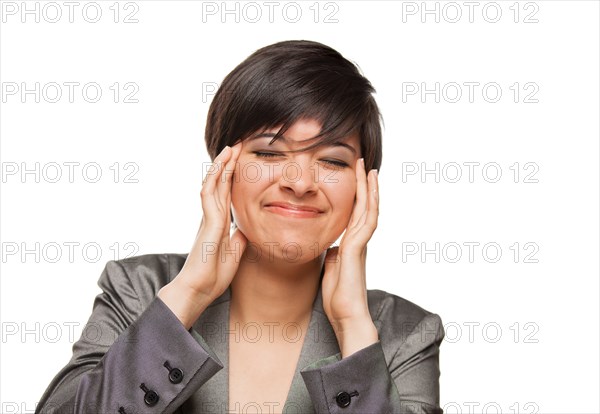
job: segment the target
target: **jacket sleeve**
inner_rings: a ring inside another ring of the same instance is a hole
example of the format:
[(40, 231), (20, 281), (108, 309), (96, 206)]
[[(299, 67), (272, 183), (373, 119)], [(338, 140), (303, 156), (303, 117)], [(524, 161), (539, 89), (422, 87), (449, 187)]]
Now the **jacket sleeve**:
[(108, 261), (98, 283), (102, 291), (95, 299), (91, 316), (80, 338), (73, 346), (73, 354), (71, 360), (53, 379), (36, 407), (35, 413), (78, 414), (105, 413), (130, 414), (173, 413), (212, 376), (224, 366), (201, 336), (192, 328), (188, 331), (161, 299), (156, 296), (144, 308), (124, 267), (116, 261)]
[(301, 374), (312, 400), (317, 413), (383, 413), (406, 414), (444, 414), (439, 405), (439, 348), (445, 335), (441, 319), (437, 314), (429, 313), (421, 320), (400, 344), (390, 361), (386, 361), (382, 346), (381, 340), (342, 359), (340, 353), (317, 361), (303, 368)]

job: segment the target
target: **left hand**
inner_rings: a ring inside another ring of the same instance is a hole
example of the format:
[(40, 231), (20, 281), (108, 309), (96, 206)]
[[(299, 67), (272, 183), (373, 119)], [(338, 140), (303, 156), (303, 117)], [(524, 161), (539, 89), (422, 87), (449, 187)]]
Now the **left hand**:
[(366, 279), (366, 266), (367, 244), (376, 228), (379, 214), (378, 178), (375, 170), (371, 170), (367, 176), (363, 162), (359, 158), (356, 169), (357, 188), (355, 204), (348, 225), (339, 246), (328, 249), (325, 259), (325, 268), (322, 283), (322, 295), (324, 310), (334, 330), (344, 357), (377, 341), (377, 332), (369, 313), (367, 298)]

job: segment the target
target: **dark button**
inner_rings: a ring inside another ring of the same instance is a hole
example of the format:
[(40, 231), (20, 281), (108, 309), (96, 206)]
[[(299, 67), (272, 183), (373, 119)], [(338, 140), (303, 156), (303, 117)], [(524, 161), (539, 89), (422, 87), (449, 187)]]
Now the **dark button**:
[(173, 384), (177, 384), (181, 382), (183, 378), (183, 372), (181, 369), (177, 368), (172, 368), (167, 360), (163, 365), (169, 370), (169, 379)]
[(154, 406), (159, 401), (159, 397), (157, 393), (153, 390), (151, 390), (146, 387), (144, 383), (143, 382), (140, 386), (140, 387), (145, 393), (144, 398), (144, 402), (149, 406)]
[(150, 390), (145, 394), (144, 399), (145, 403), (149, 406), (153, 406), (159, 401), (159, 397), (157, 393), (152, 390)]
[(173, 368), (169, 373), (169, 379), (173, 384), (177, 384), (181, 382), (183, 378), (183, 373), (181, 369), (177, 368)]
[(348, 393), (344, 391), (337, 393), (336, 399), (337, 405), (343, 408), (344, 408), (350, 405), (352, 395), (353, 396), (357, 396), (360, 394), (356, 391), (352, 392), (353, 393)]

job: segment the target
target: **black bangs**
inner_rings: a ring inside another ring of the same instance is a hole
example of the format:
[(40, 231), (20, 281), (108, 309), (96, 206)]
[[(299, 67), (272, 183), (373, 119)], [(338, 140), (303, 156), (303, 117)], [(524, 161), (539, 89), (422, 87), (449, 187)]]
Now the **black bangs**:
[(315, 141), (308, 146), (291, 152), (304, 151), (358, 133), (366, 166), (378, 169), (381, 161), (381, 116), (372, 95), (376, 91), (367, 79), (361, 75), (356, 65), (347, 60), (337, 51), (320, 43), (302, 40), (281, 42), (259, 49), (240, 64), (224, 79), (210, 106), (205, 138), (209, 154), (213, 160), (225, 145), (232, 145), (255, 134), (281, 126), (271, 142), (275, 141), (300, 119), (315, 119), (322, 127), (320, 134), (306, 141)]

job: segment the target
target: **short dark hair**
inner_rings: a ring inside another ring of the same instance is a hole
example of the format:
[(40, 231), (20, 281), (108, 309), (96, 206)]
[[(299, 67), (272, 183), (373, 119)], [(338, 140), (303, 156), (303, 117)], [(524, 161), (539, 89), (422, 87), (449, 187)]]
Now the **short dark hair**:
[(231, 146), (257, 132), (283, 125), (271, 142), (277, 139), (300, 118), (313, 118), (322, 124), (321, 133), (316, 136), (321, 138), (311, 145), (292, 152), (311, 149), (358, 132), (362, 152), (367, 172), (374, 168), (379, 170), (382, 158), (382, 129), (383, 119), (372, 95), (375, 91), (372, 85), (360, 72), (358, 66), (346, 59), (334, 49), (318, 42), (305, 40), (291, 40), (280, 42), (258, 49), (226, 76), (215, 95), (209, 108), (205, 132), (206, 148), (213, 161), (226, 145)]

